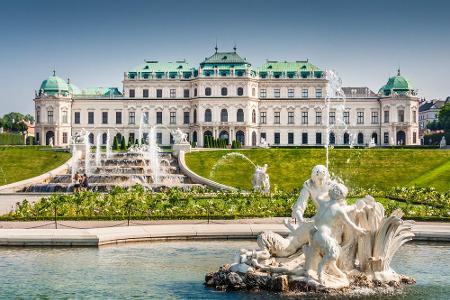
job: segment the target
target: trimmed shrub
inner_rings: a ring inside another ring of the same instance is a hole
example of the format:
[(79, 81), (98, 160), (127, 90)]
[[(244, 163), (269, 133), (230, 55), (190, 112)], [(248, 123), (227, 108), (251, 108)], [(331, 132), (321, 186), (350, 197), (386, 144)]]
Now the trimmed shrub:
[(118, 150), (119, 148), (117, 136), (114, 136), (113, 144), (112, 149), (114, 150)]
[(5, 132), (0, 134), (0, 145), (24, 145), (24, 139), (23, 135), (16, 133)]
[(126, 142), (124, 137), (122, 137), (121, 142), (121, 144), (120, 149), (125, 151), (126, 149), (127, 151), (127, 147)]

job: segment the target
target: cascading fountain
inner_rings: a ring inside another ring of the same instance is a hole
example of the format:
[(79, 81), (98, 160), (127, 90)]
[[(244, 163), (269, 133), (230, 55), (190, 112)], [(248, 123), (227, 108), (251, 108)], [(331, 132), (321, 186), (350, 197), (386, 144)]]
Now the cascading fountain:
[(108, 128), (107, 132), (106, 145), (106, 157), (109, 159), (111, 156), (112, 149), (110, 148), (112, 147), (111, 144), (110, 130)]
[(153, 172), (153, 182), (156, 183), (160, 183), (160, 173), (161, 169), (159, 157), (159, 152), (160, 150), (157, 144), (156, 137), (156, 133), (155, 126), (152, 126), (150, 129), (148, 145), (148, 149), (149, 153), (148, 153), (150, 160), (151, 167)]
[(85, 159), (84, 157), (85, 163), (85, 174), (89, 176), (91, 174), (90, 171), (90, 167), (91, 149), (91, 145), (89, 139), (89, 133), (90, 132), (86, 131), (84, 140), (85, 148)]
[(97, 167), (101, 166), (100, 165), (101, 155), (101, 136), (99, 132), (96, 137), (96, 145), (95, 162)]

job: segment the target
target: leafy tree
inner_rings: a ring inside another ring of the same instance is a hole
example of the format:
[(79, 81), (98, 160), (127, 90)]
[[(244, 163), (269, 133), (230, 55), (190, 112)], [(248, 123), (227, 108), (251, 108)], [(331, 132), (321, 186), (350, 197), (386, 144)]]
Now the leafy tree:
[(113, 144), (112, 149), (114, 150), (118, 150), (119, 148), (117, 136), (114, 136)]
[(126, 142), (124, 137), (122, 137), (121, 142), (121, 144), (120, 149), (122, 150), (126, 150), (127, 148)]
[(447, 103), (440, 109), (438, 117), (439, 119), (439, 124), (441, 128), (442, 129), (447, 132), (450, 131), (450, 103)]

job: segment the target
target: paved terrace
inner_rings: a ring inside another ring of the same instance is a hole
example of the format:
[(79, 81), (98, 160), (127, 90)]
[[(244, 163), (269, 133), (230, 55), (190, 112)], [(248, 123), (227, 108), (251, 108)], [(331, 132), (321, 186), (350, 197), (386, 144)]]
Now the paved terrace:
[[(102, 245), (122, 243), (158, 240), (181, 240), (204, 239), (255, 239), (258, 234), (265, 230), (270, 230), (285, 235), (287, 230), (282, 223), (282, 218), (267, 218), (263, 219), (223, 220), (215, 220), (210, 222), (199, 220), (195, 221), (131, 221), (128, 227), (126, 221), (63, 221), (58, 223), (58, 229), (55, 229), (55, 224), (51, 222), (0, 222), (0, 246), (88, 246), (97, 247)], [(417, 222), (412, 230), (416, 235), (415, 240), (424, 241), (433, 241), (450, 242), (450, 223)]]

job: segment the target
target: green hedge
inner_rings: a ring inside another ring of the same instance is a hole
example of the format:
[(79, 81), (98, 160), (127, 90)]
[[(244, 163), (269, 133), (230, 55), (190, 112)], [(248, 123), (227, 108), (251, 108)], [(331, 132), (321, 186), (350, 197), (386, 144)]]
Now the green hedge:
[(0, 145), (24, 145), (24, 139), (23, 135), (16, 133), (1, 133), (0, 136)]
[(425, 135), (424, 138), (424, 144), (427, 145), (440, 145), (441, 140), (444, 135), (446, 139), (447, 145), (450, 145), (450, 132), (446, 132), (448, 133), (440, 133)]

